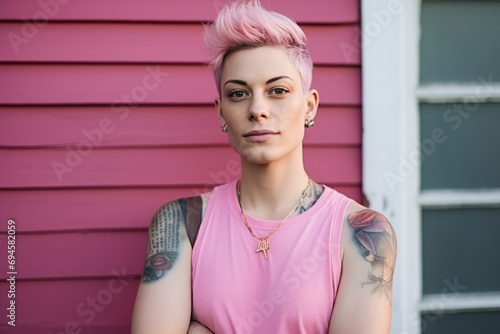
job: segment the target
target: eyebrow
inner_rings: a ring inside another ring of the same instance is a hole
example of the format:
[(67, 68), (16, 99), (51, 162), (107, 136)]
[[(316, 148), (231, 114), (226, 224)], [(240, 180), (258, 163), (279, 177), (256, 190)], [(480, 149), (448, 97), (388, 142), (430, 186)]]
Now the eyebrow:
[[(246, 81), (237, 79), (229, 79), (231, 80), (227, 80), (224, 84), (224, 86), (229, 83), (234, 83), (245, 86), (248, 86), (248, 84)], [(293, 82), (295, 81), (291, 78), (285, 75), (280, 76), (274, 77), (266, 81), (266, 85), (284, 78), (289, 79)]]

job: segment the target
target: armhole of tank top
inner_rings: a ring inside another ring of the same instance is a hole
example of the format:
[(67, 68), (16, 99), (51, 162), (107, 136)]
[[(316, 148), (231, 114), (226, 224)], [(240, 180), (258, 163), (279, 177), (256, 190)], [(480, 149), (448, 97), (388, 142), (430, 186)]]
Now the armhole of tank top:
[[(335, 297), (337, 295), (342, 273), (342, 267), (343, 263), (342, 254), (342, 238), (345, 222), (345, 217), (347, 210), (349, 206), (353, 200), (350, 198), (336, 191), (336, 196), (341, 196), (340, 202), (335, 213), (336, 218), (341, 217), (340, 222), (335, 222), (340, 225), (335, 228), (341, 229), (337, 234), (338, 239), (331, 243), (330, 247), (333, 248), (333, 243), (338, 241), (338, 251), (334, 254), (332, 248), (332, 268), (335, 268), (335, 261), (338, 261), (340, 265), (339, 264), (338, 274), (336, 271), (335, 281)], [(333, 240), (335, 236), (332, 235)], [(331, 232), (333, 233), (334, 228)]]
[[(211, 193), (205, 206), (205, 209), (201, 211), (200, 215), (201, 219), (198, 228), (197, 233), (197, 237), (192, 246), (192, 251), (193, 259), (196, 259), (198, 256), (199, 248), (201, 240), (200, 241), (198, 237), (200, 234), (203, 240), (203, 235), (206, 228), (207, 223), (204, 223), (211, 214), (214, 204), (214, 198), (218, 195), (218, 191), (219, 191), (218, 187), (214, 187)], [(196, 242), (197, 239), (200, 242)]]
[(186, 215), (185, 219), (187, 235), (192, 247), (194, 246), (197, 236), (201, 222), (202, 218), (203, 200), (201, 196), (194, 196), (186, 198)]

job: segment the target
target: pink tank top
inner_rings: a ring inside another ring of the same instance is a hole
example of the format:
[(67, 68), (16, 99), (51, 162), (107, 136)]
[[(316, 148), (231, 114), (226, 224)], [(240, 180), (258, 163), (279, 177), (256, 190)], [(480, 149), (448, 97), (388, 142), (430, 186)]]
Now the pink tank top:
[[(240, 334), (257, 333), (264, 334), (327, 333), (341, 272), (341, 258), (340, 249), (344, 214), (350, 199), (327, 186), (318, 200), (311, 208), (297, 216), (287, 219), (269, 239), (268, 260), (261, 252), (257, 253), (258, 240), (252, 236), (242, 221), (240, 208), (237, 200), (236, 181), (215, 187), (209, 200), (192, 253), (193, 318), (218, 334)], [(265, 236), (279, 224), (280, 220), (261, 220), (246, 214), (247, 221), (257, 236)]]

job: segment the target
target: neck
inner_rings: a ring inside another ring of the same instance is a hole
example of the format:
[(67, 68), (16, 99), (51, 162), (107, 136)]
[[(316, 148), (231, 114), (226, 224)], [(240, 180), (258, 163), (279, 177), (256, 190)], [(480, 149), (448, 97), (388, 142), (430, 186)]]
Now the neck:
[[(302, 152), (299, 154), (294, 154), (290, 157), (267, 164), (255, 164), (242, 160), (242, 176), (240, 181), (241, 197), (241, 204), (244, 211), (255, 218), (271, 220), (280, 220), (285, 218), (296, 205), (308, 183), (308, 176), (303, 165)], [(290, 217), (291, 217), (301, 212), (296, 210)]]

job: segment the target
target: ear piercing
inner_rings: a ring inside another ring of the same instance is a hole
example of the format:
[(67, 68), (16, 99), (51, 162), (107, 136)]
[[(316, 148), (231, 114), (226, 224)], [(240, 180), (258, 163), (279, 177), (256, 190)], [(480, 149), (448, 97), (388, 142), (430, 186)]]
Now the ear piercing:
[(221, 130), (222, 132), (227, 133), (228, 131), (228, 129), (227, 124), (223, 124), (225, 125), (221, 125)]
[(310, 121), (306, 119), (305, 126), (307, 128), (309, 128), (313, 126), (314, 124), (314, 120), (310, 120)]

